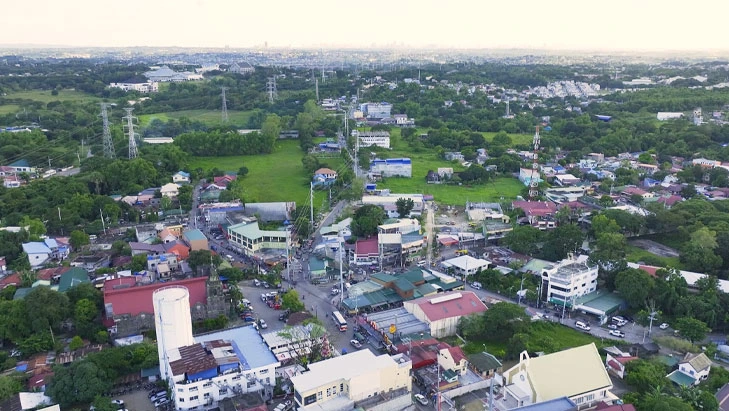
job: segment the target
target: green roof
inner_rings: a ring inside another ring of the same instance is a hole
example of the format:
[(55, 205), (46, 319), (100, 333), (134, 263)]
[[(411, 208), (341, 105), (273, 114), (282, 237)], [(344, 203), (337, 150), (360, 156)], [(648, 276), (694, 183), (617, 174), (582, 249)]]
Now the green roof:
[(200, 240), (206, 240), (206, 238), (204, 234), (198, 229), (191, 229), (184, 232), (183, 235), (185, 238), (191, 241)]
[(532, 259), (519, 270), (521, 272), (527, 272), (531, 271), (532, 272), (541, 274), (542, 270), (548, 266), (552, 266), (556, 264), (545, 260), (536, 259)]
[(394, 276), (389, 274), (383, 273), (376, 273), (371, 275), (371, 278), (379, 281), (385, 283), (395, 282), (398, 279)]
[(159, 367), (152, 367), (150, 368), (146, 368), (141, 370), (141, 377), (144, 378), (152, 376), (159, 376), (160, 372)]
[(27, 294), (33, 289), (31, 288), (17, 288), (13, 298), (15, 300), (20, 300), (24, 299)]
[(437, 292), (437, 289), (430, 284), (426, 283), (417, 287), (417, 292), (421, 294), (421, 296), (424, 296)]
[(692, 386), (696, 381), (694, 378), (677, 370), (676, 370), (667, 375), (666, 377), (673, 382), (681, 386)]
[(394, 283), (395, 287), (402, 291), (408, 291), (413, 290), (416, 288), (415, 287), (411, 282), (404, 278), (398, 278)]
[(258, 221), (252, 221), (254, 222), (236, 224), (229, 227), (228, 226), (228, 230), (232, 231), (239, 234), (244, 237), (251, 239), (256, 239), (268, 236), (275, 237), (279, 237), (286, 236), (288, 232), (284, 231), (261, 230), (258, 225)]
[(73, 287), (80, 284), (85, 283), (90, 283), (89, 277), (87, 271), (79, 267), (75, 267), (62, 274), (59, 282), (58, 291), (60, 292), (64, 292)]
[(576, 307), (582, 305), (606, 313), (617, 311), (625, 302), (622, 298), (615, 294), (602, 290), (598, 290), (598, 291), (576, 298), (575, 303)]
[(679, 363), (679, 359), (675, 357), (668, 355), (660, 355), (655, 357), (656, 359), (670, 367), (672, 367), (678, 364)]
[(422, 270), (418, 268), (416, 268), (408, 271), (400, 275), (401, 277), (406, 279), (412, 283), (420, 282), (424, 281)]
[(440, 286), (444, 291), (448, 291), (456, 289), (465, 285), (462, 281), (458, 280), (446, 283), (439, 279), (436, 280), (429, 283), (431, 284)]
[(325, 271), (326, 267), (325, 261), (313, 256), (311, 256), (308, 262), (310, 271), (313, 272)]
[(496, 370), (503, 365), (493, 355), (486, 352), (481, 352), (467, 356), (469, 362), (474, 366), (480, 371), (483, 372), (491, 370)]
[(207, 190), (200, 194), (201, 201), (202, 200), (218, 200), (223, 190)]

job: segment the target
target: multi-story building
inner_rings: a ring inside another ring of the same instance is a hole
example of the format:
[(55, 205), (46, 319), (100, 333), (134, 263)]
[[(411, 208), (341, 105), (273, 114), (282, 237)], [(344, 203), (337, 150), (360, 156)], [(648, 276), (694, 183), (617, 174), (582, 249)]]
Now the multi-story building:
[(248, 221), (233, 225), (229, 227), (227, 232), (230, 245), (236, 249), (250, 256), (264, 249), (286, 249), (290, 240), (289, 231), (280, 231), (260, 230), (257, 220), (248, 220)]
[(392, 104), (386, 102), (376, 103), (368, 102), (360, 105), (360, 111), (362, 111), (367, 119), (379, 119), (391, 117)]
[(158, 82), (145, 82), (143, 83), (110, 83), (109, 88), (116, 88), (120, 89), (124, 91), (136, 91), (142, 93), (153, 93), (158, 92)]
[(597, 286), (598, 266), (588, 266), (588, 256), (583, 255), (575, 259), (566, 259), (554, 265), (548, 265), (542, 271), (542, 298), (547, 301), (562, 306), (574, 307), (575, 299), (582, 296), (596, 291)]
[(370, 166), (370, 172), (384, 177), (412, 177), (412, 163), (410, 158), (395, 158), (393, 159), (377, 159), (373, 160)]
[(352, 132), (352, 136), (358, 139), (359, 147), (363, 147), (376, 146), (388, 149), (390, 148), (390, 133), (387, 131), (360, 131), (354, 130)]
[(403, 354), (391, 356), (387, 354), (376, 356), (369, 350), (364, 349), (349, 354), (310, 364), (309, 371), (291, 378), (294, 388), (295, 401), (300, 410), (333, 410), (352, 409), (361, 406), (368, 408), (376, 404), (388, 407), (383, 409), (402, 409), (411, 405), (411, 375), (412, 363), (409, 357)]

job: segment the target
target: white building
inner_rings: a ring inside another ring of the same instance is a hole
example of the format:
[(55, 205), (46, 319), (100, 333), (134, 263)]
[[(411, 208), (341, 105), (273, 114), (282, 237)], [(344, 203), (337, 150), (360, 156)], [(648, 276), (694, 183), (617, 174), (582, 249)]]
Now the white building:
[(41, 242), (30, 242), (28, 243), (23, 243), (22, 246), (23, 251), (27, 254), (29, 262), (32, 268), (36, 268), (41, 266), (47, 262), (51, 258), (52, 252), (49, 247), (45, 244)]
[(404, 219), (399, 219), (395, 222), (387, 224), (383, 224), (378, 226), (378, 233), (388, 234), (397, 233), (402, 234), (406, 234), (414, 232), (420, 232), (421, 225), (417, 219), (406, 218), (402, 218)]
[(452, 268), (456, 277), (466, 278), (469, 276), (474, 274), (480, 270), (484, 270), (489, 268), (490, 262), (486, 260), (478, 258), (475, 258), (469, 255), (464, 255), (441, 262), (441, 264), (446, 270)]
[(547, 291), (546, 296), (546, 300), (554, 304), (561, 305), (573, 306), (576, 298), (596, 291), (597, 286), (598, 266), (589, 266), (587, 262), (588, 256), (582, 255), (575, 259), (565, 259), (555, 265), (548, 265), (542, 271), (542, 277), (543, 285)]
[(375, 103), (370, 102), (366, 103), (360, 104), (360, 111), (362, 111), (367, 119), (380, 119), (384, 118), (391, 117), (392, 104), (384, 102), (380, 103)]
[(172, 198), (177, 197), (179, 189), (178, 185), (174, 183), (167, 183), (160, 188), (161, 196), (166, 197)]
[[(273, 331), (262, 333), (261, 336), (268, 347), (275, 356), (278, 361), (284, 362), (288, 360), (295, 359), (301, 356), (306, 356), (310, 354), (313, 346), (322, 343), (325, 333), (316, 331), (312, 333), (313, 327), (317, 327), (321, 328), (321, 326), (311, 323), (305, 326), (299, 325), (284, 328), (283, 330)], [(317, 337), (312, 337), (313, 333)]]
[(675, 383), (684, 386), (697, 385), (708, 378), (712, 365), (712, 361), (703, 353), (693, 354), (695, 353), (687, 353), (678, 365), (678, 369), (669, 374), (667, 377)]
[(276, 249), (285, 250), (290, 240), (288, 231), (281, 231), (261, 230), (258, 225), (258, 221), (247, 221), (228, 227), (228, 238), (231, 246), (249, 256), (266, 249)]
[(666, 121), (666, 120), (682, 118), (685, 115), (681, 112), (658, 112), (657, 115), (657, 119), (660, 121)]
[(396, 158), (394, 159), (376, 159), (371, 162), (370, 167), (370, 172), (374, 174), (378, 174), (383, 177), (412, 177), (412, 161), (408, 158)]
[(294, 398), (299, 410), (315, 410), (320, 411), (354, 409), (356, 401), (376, 401), (379, 394), (393, 395), (385, 409), (403, 409), (411, 405), (411, 377), (412, 361), (403, 354), (392, 356), (385, 354), (377, 356), (366, 348), (349, 354), (310, 364), (308, 372), (292, 377), (291, 381), (294, 387)]
[(109, 88), (116, 88), (120, 89), (124, 91), (136, 91), (142, 93), (155, 93), (159, 90), (157, 82), (145, 82), (143, 83), (110, 83)]
[(388, 149), (390, 148), (390, 133), (387, 131), (363, 131), (353, 130), (351, 134), (354, 137), (358, 139), (359, 147), (363, 147), (376, 146)]
[(171, 286), (158, 289), (153, 294), (154, 314), (161, 378), (165, 380), (171, 377), (169, 354), (172, 350), (193, 344), (192, 327), (188, 289), (183, 286)]
[(518, 364), (504, 372), (504, 404), (509, 405), (508, 409), (549, 401), (557, 398), (566, 397), (573, 401), (580, 409), (589, 407), (603, 401), (610, 402), (618, 398), (611, 393), (612, 383), (594, 343), (534, 358), (530, 358), (526, 351), (522, 352)]
[(366, 195), (362, 197), (362, 205), (371, 204), (377, 205), (381, 207), (394, 206), (399, 198), (409, 199), (413, 200), (414, 205), (413, 212), (423, 212), (424, 203), (423, 194), (402, 194), (390, 193), (392, 194), (375, 196), (373, 195)]

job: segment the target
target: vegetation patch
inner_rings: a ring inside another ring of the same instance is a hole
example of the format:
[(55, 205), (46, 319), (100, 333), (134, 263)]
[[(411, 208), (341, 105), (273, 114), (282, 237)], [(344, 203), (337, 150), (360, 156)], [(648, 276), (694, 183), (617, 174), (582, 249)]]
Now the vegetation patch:
[(67, 90), (59, 90), (56, 96), (52, 90), (31, 90), (7, 93), (7, 95), (2, 98), (9, 99), (19, 99), (32, 100), (47, 103), (54, 101), (87, 101), (100, 100), (96, 97), (76, 90)]
[[(179, 119), (185, 117), (194, 121), (199, 121), (209, 126), (218, 126), (223, 124), (222, 119), (222, 115), (220, 111), (202, 110), (183, 110), (181, 111), (164, 112), (151, 114), (146, 114), (138, 116), (140, 123), (143, 127), (148, 125), (152, 120), (156, 119), (165, 122), (171, 119)], [(251, 113), (250, 111), (240, 111), (228, 110), (229, 123), (241, 127), (245, 127), (248, 123)]]

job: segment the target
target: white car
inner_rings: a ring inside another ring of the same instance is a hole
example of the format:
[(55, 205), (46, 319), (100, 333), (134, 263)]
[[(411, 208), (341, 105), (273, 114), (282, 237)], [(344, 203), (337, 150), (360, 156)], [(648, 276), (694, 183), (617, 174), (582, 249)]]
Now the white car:
[(415, 394), (414, 397), (417, 402), (424, 406), (427, 406), (429, 403), (427, 398), (421, 394)]
[(269, 327), (268, 326), (265, 320), (261, 319), (260, 318), (259, 323), (261, 329), (265, 329)]
[(362, 348), (362, 344), (357, 340), (356, 339), (352, 339), (351, 341), (350, 339), (350, 344), (354, 347), (358, 349), (360, 349)]
[(667, 329), (668, 327), (669, 329), (669, 324), (667, 323), (663, 323), (661, 324), (660, 324), (659, 328), (663, 330)]
[(609, 333), (610, 335), (621, 338), (625, 338), (625, 333), (621, 331), (617, 330), (610, 330)]

